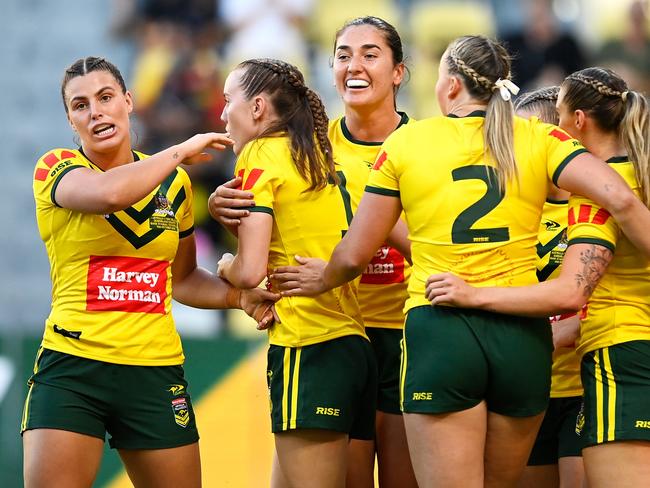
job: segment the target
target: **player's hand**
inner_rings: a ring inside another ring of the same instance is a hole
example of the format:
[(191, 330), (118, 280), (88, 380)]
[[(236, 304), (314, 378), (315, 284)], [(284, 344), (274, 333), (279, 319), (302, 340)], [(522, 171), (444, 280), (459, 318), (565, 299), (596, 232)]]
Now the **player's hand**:
[(429, 276), (426, 283), (425, 295), (432, 305), (449, 305), (470, 308), (474, 307), (473, 298), (476, 291), (475, 288), (469, 285), (463, 280), (457, 276), (451, 273), (442, 273)]
[(254, 196), (251, 192), (239, 190), (242, 184), (242, 180), (239, 176), (221, 185), (210, 195), (208, 202), (208, 210), (213, 219), (225, 226), (239, 226), (241, 217), (242, 219), (251, 213), (246, 209), (255, 205)]
[(181, 162), (188, 165), (201, 163), (211, 160), (212, 156), (206, 152), (206, 149), (224, 150), (225, 148), (234, 144), (234, 140), (230, 139), (228, 134), (209, 132), (211, 133), (197, 134), (193, 136), (177, 146), (178, 151), (174, 153), (174, 157), (178, 156), (183, 158)]
[(321, 259), (295, 256), (296, 260), (301, 266), (287, 266), (275, 268), (270, 276), (273, 289), (278, 290), (282, 296), (314, 296), (324, 292), (326, 288), (323, 282), (323, 274), (328, 262)]
[(275, 323), (281, 323), (273, 304), (282, 297), (279, 294), (268, 291), (262, 288), (251, 288), (253, 289), (242, 290), (241, 299), (241, 306), (244, 311), (257, 322), (257, 330), (263, 330), (268, 329)]

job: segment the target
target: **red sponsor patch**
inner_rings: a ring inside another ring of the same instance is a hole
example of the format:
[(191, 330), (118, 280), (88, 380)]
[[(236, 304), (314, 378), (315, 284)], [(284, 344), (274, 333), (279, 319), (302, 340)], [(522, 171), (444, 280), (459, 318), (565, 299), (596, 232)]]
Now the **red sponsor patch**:
[(558, 139), (563, 142), (567, 141), (573, 138), (563, 131), (558, 129), (555, 129), (551, 131), (549, 135), (554, 137)]
[(372, 169), (375, 170), (379, 170), (387, 158), (387, 154), (384, 150), (378, 157)]
[(114, 311), (134, 313), (152, 313), (165, 314), (166, 290), (169, 262), (150, 259), (130, 257), (102, 256), (90, 256), (88, 268), (86, 310), (93, 311)]
[(404, 257), (394, 248), (384, 244), (377, 252), (362, 275), (360, 282), (364, 284), (391, 284), (404, 282)]

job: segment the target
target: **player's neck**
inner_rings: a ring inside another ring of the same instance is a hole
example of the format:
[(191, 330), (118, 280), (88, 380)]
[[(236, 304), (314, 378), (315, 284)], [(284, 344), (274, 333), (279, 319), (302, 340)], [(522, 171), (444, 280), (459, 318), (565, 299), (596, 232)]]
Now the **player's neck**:
[(387, 110), (385, 106), (375, 110), (358, 110), (348, 107), (345, 112), (345, 124), (351, 135), (356, 140), (367, 142), (383, 142), (398, 126), (401, 120), (401, 115), (394, 110)]
[(103, 170), (106, 171), (112, 168), (127, 164), (134, 161), (133, 153), (130, 146), (126, 144), (123, 144), (114, 151), (100, 152), (95, 151), (91, 148), (83, 147), (84, 154), (91, 162)]
[(618, 134), (614, 133), (595, 131), (583, 137), (581, 141), (583, 144), (592, 154), (600, 159), (605, 160), (614, 157), (627, 155), (627, 151), (622, 143)]

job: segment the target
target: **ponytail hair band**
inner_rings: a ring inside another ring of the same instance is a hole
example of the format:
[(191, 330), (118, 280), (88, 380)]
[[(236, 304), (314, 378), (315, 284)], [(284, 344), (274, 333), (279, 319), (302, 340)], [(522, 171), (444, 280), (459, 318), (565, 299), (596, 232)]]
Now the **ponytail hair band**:
[(505, 101), (511, 101), (511, 95), (516, 95), (520, 92), (520, 88), (507, 78), (503, 79), (499, 78), (494, 84), (493, 90), (499, 90), (500, 97)]

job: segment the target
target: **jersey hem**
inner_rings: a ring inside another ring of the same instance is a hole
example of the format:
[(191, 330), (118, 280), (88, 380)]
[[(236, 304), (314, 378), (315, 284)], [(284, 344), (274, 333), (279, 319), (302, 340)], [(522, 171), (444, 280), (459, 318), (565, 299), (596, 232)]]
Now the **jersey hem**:
[(165, 360), (156, 359), (148, 360), (143, 360), (140, 358), (136, 360), (132, 360), (123, 358), (107, 357), (98, 355), (88, 354), (78, 351), (71, 351), (56, 345), (46, 344), (44, 341), (41, 345), (43, 349), (47, 349), (76, 357), (103, 362), (111, 364), (117, 364), (131, 366), (174, 366), (183, 365), (185, 358), (183, 354), (173, 359)]
[(269, 339), (269, 345), (272, 345), (284, 347), (303, 347), (311, 345), (318, 344), (343, 337), (357, 335), (362, 337), (367, 340), (369, 340), (365, 332), (355, 330), (348, 332), (331, 334), (329, 335), (319, 336), (315, 338), (310, 339), (293, 343), (281, 341), (273, 340)]

